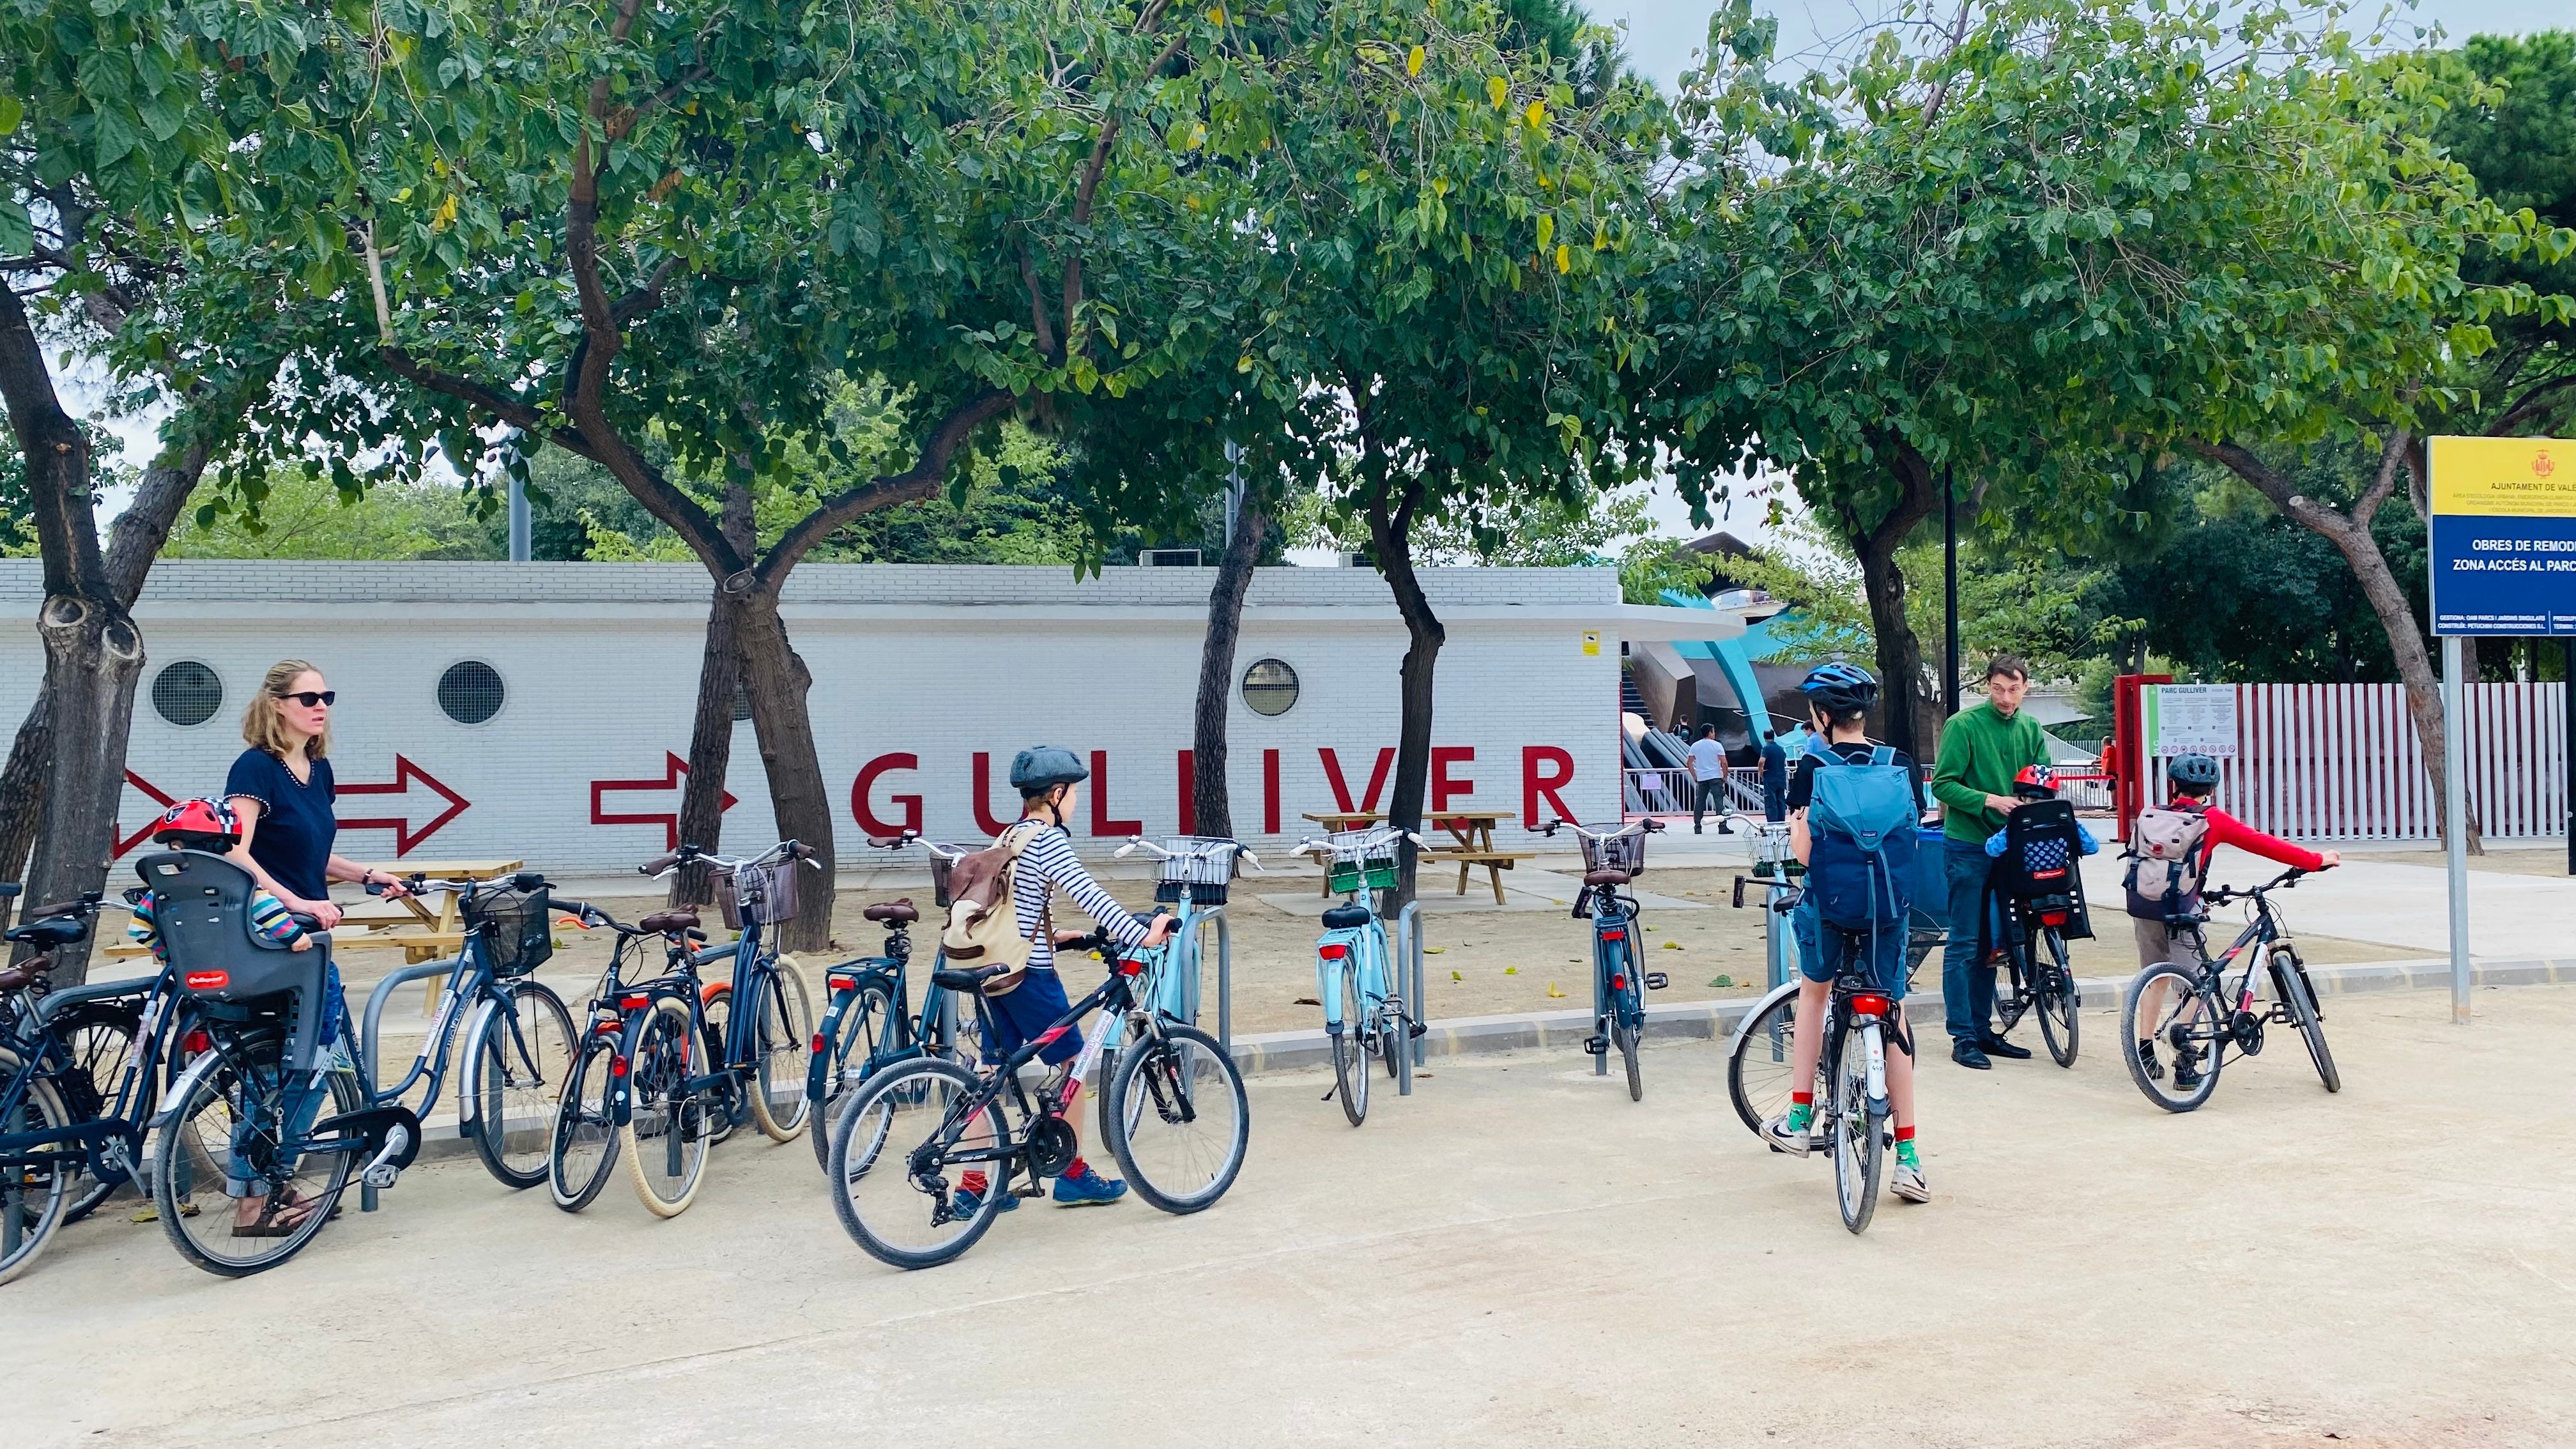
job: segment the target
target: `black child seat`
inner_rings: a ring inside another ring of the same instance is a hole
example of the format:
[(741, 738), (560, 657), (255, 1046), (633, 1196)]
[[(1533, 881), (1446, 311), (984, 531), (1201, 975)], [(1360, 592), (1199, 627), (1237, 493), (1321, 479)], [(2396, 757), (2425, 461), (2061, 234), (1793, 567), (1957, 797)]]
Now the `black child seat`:
[(2064, 938), (2080, 939), (2092, 937), (2080, 874), (2082, 847), (2073, 804), (2063, 798), (2027, 801), (2006, 816), (2004, 850), (1992, 877), (1998, 892), (2032, 901), (2046, 924), (2057, 927)]
[(209, 853), (183, 850), (153, 853), (138, 860), (135, 868), (154, 897), (154, 922), (179, 983), (209, 1018), (244, 1022), (281, 1015), (292, 1025), (287, 1063), (310, 1064), (320, 1031), (325, 974), (330, 962), (329, 939), (305, 920), (312, 948), (301, 952), (259, 939), (250, 928), (250, 903), (259, 886), (249, 872), (233, 860)]

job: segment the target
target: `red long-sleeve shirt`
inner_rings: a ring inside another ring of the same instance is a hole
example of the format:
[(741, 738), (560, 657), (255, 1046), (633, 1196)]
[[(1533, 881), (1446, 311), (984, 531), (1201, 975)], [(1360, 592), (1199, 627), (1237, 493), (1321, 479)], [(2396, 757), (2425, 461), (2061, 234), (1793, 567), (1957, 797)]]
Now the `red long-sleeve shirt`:
[(2312, 871), (2323, 868), (2323, 859), (2320, 854), (2279, 837), (2257, 830), (2211, 805), (2201, 810), (2208, 827), (2197, 875), (2202, 881), (2208, 881), (2210, 862), (2216, 848), (2222, 845), (2232, 845), (2282, 864)]

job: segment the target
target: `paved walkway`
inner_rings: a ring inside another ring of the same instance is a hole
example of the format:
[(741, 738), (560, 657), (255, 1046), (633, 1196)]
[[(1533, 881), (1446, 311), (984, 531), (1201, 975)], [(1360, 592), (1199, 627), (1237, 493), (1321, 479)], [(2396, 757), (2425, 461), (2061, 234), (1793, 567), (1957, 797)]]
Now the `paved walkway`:
[(2576, 988), (2502, 992), (2473, 1028), (2454, 1028), (2437, 993), (2384, 993), (2330, 1005), (2347, 1091), (2328, 1097), (2291, 1046), (2230, 1067), (2211, 1106), (2185, 1118), (2152, 1111), (2128, 1082), (2095, 1014), (2076, 1070), (2015, 1063), (1985, 1074), (1927, 1065), (1924, 1108), (1933, 1205), (1886, 1204), (1863, 1239), (1840, 1229), (1825, 1165), (1766, 1154), (1724, 1106), (1720, 1052), (1705, 1042), (1654, 1046), (1642, 1105), (1565, 1053), (1445, 1060), (1410, 1100), (1383, 1093), (1366, 1128), (1348, 1129), (1312, 1074), (1256, 1078), (1252, 1158), (1235, 1192), (1205, 1215), (1024, 1208), (957, 1265), (906, 1276), (867, 1260), (837, 1229), (806, 1144), (728, 1143), (693, 1211), (669, 1224), (649, 1219), (620, 1180), (580, 1218), (499, 1190), (470, 1160), (416, 1169), (373, 1216), (350, 1215), (294, 1264), (250, 1281), (223, 1281), (184, 1267), (152, 1227), (109, 1218), (74, 1227), (29, 1277), (0, 1291), (11, 1331), (5, 1441), (14, 1449), (69, 1445), (666, 1445), (1433, 1446), (1616, 1445), (2241, 1446), (2557, 1446), (2576, 1440), (2576, 1240), (2570, 1240)]

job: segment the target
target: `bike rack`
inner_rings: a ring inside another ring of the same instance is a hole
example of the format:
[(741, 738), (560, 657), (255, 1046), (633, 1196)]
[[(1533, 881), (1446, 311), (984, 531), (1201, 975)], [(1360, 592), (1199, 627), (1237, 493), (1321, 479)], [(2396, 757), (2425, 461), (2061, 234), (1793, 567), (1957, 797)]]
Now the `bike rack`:
[[(385, 976), (371, 991), (364, 1014), (364, 1025), (355, 1054), (358, 1073), (370, 1107), (378, 1105), (376, 1061), (381, 1017), (386, 1004), (395, 990), (412, 982), (454, 972), (462, 957), (452, 957), (403, 967)], [(377, 1211), (379, 1188), (362, 1181), (360, 1196), (361, 1212)]]
[[(1397, 920), (1396, 968), (1400, 983), (1409, 967), (1410, 984), (1405, 996), (1411, 1005), (1414, 1022), (1426, 1021), (1424, 943), (1420, 926), (1420, 901), (1406, 903)], [(1425, 1037), (1413, 1036), (1408, 1029), (1413, 1066), (1418, 1069), (1426, 1063)], [(1410, 1095), (1412, 1088), (1411, 1074), (1407, 1072), (1399, 1082), (1400, 1095)]]
[(1227, 908), (1219, 904), (1200, 913), (1195, 919), (1181, 978), (1186, 985), (1188, 1014), (1194, 1025), (1199, 1014), (1204, 976), (1204, 932), (1212, 923), (1216, 929), (1218, 969), (1218, 1029), (1216, 1035), (1221, 1050), (1231, 1057), (1231, 934)]

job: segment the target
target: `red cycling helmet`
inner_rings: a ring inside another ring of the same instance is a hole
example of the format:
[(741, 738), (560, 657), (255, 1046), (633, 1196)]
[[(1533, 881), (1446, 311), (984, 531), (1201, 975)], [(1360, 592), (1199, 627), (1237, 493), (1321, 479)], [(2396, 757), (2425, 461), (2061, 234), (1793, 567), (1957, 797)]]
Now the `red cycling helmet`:
[(2052, 796), (2056, 793), (2053, 768), (2044, 764), (2026, 765), (2016, 776), (2013, 783), (2015, 794), (2037, 797)]
[(156, 844), (169, 844), (173, 837), (211, 837), (221, 839), (227, 849), (239, 843), (242, 836), (238, 818), (225, 802), (201, 798), (182, 801), (166, 810), (152, 828), (152, 838)]

